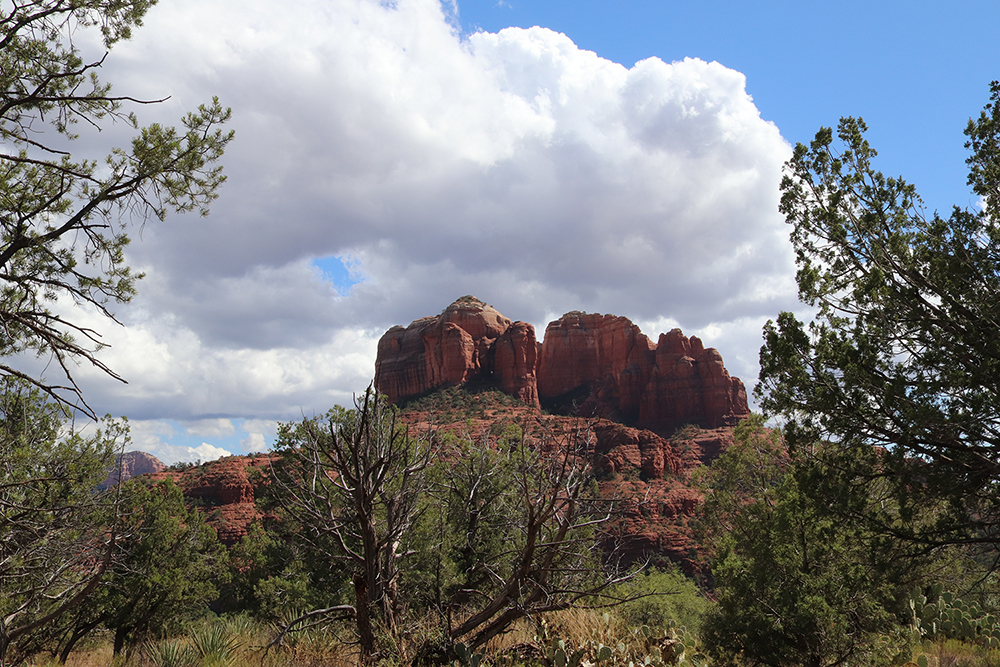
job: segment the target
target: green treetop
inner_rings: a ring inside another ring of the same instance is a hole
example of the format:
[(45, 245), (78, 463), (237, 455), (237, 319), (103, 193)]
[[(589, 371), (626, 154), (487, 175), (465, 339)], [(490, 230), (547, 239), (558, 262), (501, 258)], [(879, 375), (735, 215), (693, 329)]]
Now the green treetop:
[(888, 477), (896, 481), (902, 519), (943, 498), (949, 507), (918, 529), (882, 524), (882, 530), (908, 535), (930, 546), (951, 542), (997, 542), (1000, 512), (995, 485), (1000, 473), (1000, 328), (996, 305), (1000, 302), (1000, 149), (1000, 82), (992, 82), (990, 104), (968, 125), (969, 183), (983, 199), (980, 211), (955, 208), (947, 218), (926, 214), (914, 187), (900, 178), (888, 178), (872, 167), (876, 153), (864, 138), (865, 124), (861, 119), (843, 118), (836, 133), (824, 127), (809, 146), (798, 145), (783, 178), (781, 208), (792, 228), (800, 299), (817, 310), (808, 326), (786, 312), (767, 325), (761, 356), (761, 383), (758, 388), (764, 410), (786, 421), (785, 437), (794, 450), (826, 440), (841, 446), (824, 450), (831, 456), (852, 448), (877, 448), (883, 453), (864, 470), (854, 467), (855, 479)]
[[(97, 73), (108, 53), (85, 59), (72, 38), (81, 29), (100, 30), (106, 50), (129, 36), (156, 0), (15, 0), (0, 7), (0, 356), (7, 357), (27, 351), (53, 358), (66, 377), (63, 385), (32, 377), (7, 362), (0, 363), (0, 373), (23, 377), (61, 401), (77, 401), (89, 413), (70, 371), (73, 361), (86, 360), (115, 378), (119, 377), (94, 355), (100, 347), (99, 334), (53, 307), (57, 298), (94, 307), (113, 321), (112, 302), (125, 303), (133, 296), (137, 277), (125, 262), (128, 224), (163, 217), (171, 210), (206, 212), (224, 178), (217, 163), (233, 134), (218, 128), (231, 114), (215, 100), (182, 118), (182, 130), (153, 124), (142, 128), (127, 107), (146, 102), (112, 94), (110, 85), (101, 81)], [(115, 149), (105, 156), (75, 156), (70, 152), (77, 128), (96, 129), (109, 122), (125, 122), (137, 131), (129, 147)]]

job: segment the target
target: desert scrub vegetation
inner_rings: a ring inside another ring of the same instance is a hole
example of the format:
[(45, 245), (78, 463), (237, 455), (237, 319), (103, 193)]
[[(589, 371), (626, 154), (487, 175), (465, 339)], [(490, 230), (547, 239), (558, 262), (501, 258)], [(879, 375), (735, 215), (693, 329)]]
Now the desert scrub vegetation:
[[(660, 627), (632, 625), (618, 610), (573, 609), (551, 614), (535, 624), (525, 619), (478, 650), (460, 649), (450, 665), (492, 667), (583, 667), (588, 664), (603, 667), (710, 667), (714, 665), (697, 633), (688, 628), (672, 626)], [(104, 667), (132, 665), (136, 667), (217, 667), (253, 665), (264, 667), (353, 667), (359, 664), (358, 648), (348, 626), (333, 624), (289, 634), (281, 646), (267, 647), (278, 627), (242, 615), (229, 618), (203, 619), (194, 623), (187, 631), (169, 638), (148, 642), (127, 658), (113, 659), (110, 638), (98, 637), (69, 656), (66, 667)], [(914, 643), (896, 662), (899, 667), (1000, 667), (1000, 650), (952, 639)], [(403, 667), (413, 663), (409, 659), (424, 634), (435, 631), (433, 618), (409, 626), (409, 633), (371, 663), (383, 667)], [(37, 657), (27, 664), (31, 667), (56, 667), (61, 664), (55, 657)], [(857, 661), (848, 664), (863, 667), (873, 663)]]
[[(502, 667), (551, 667), (555, 665), (582, 666), (584, 659), (610, 667), (675, 665), (699, 667), (700, 648), (696, 637), (682, 628), (634, 627), (611, 611), (572, 609), (554, 613), (537, 622), (522, 618), (507, 631), (474, 650), (461, 645), (451, 665), (476, 665)], [(361, 664), (359, 649), (349, 626), (342, 623), (327, 624), (287, 634), (280, 645), (270, 645), (279, 630), (279, 624), (261, 622), (242, 615), (229, 618), (202, 619), (193, 623), (187, 631), (168, 638), (148, 641), (127, 656), (113, 657), (110, 638), (97, 638), (68, 657), (67, 667), (101, 667), (133, 665), (137, 667), (227, 667), (247, 665), (266, 667), (345, 667)], [(373, 658), (371, 664), (387, 667), (401, 667), (412, 664), (419, 648), (430, 634), (437, 632), (435, 619), (428, 617), (413, 623)], [(33, 667), (55, 667), (60, 664), (55, 657), (37, 657), (26, 665)]]
[(483, 381), (467, 383), (465, 385), (442, 388), (420, 397), (407, 400), (400, 404), (400, 409), (405, 412), (434, 412), (442, 422), (459, 421), (467, 417), (485, 416), (488, 411), (497, 411), (505, 408), (528, 407), (523, 402), (499, 390), (494, 386)]

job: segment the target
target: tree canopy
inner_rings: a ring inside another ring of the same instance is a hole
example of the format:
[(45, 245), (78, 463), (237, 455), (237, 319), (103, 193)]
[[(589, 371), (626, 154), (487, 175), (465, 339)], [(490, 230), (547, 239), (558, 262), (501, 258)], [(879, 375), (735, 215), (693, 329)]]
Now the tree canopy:
[[(709, 611), (703, 627), (703, 639), (716, 660), (724, 665), (833, 667), (842, 664), (890, 664), (907, 642), (901, 627), (902, 600), (927, 572), (927, 558), (915, 558), (906, 551), (910, 542), (884, 539), (868, 530), (864, 523), (845, 521), (827, 509), (827, 498), (811, 493), (816, 481), (813, 458), (802, 453), (789, 456), (777, 430), (765, 429), (761, 415), (752, 415), (735, 428), (735, 442), (711, 466), (700, 480), (707, 493), (702, 510), (701, 538), (710, 554), (718, 604)], [(888, 509), (894, 501), (870, 487), (862, 502)]]
[(0, 664), (16, 663), (38, 648), (38, 642), (45, 640), (59, 617), (77, 607), (93, 593), (116, 556), (118, 543), (123, 537), (118, 490), (95, 492), (114, 461), (114, 454), (127, 444), (127, 425), (112, 421), (92, 437), (61, 433), (67, 419), (64, 407), (46, 400), (45, 395), (16, 378), (0, 380), (0, 592)]
[[(224, 178), (217, 163), (233, 134), (219, 128), (231, 114), (215, 100), (182, 118), (182, 130), (155, 124), (142, 127), (130, 107), (151, 102), (112, 93), (111, 86), (97, 77), (108, 51), (85, 58), (73, 37), (81, 29), (100, 30), (105, 50), (131, 35), (155, 0), (13, 0), (0, 10), (0, 321), (0, 373), (22, 377), (61, 401), (74, 402), (91, 414), (71, 373), (72, 363), (85, 360), (117, 379), (122, 379), (96, 357), (101, 334), (76, 322), (56, 301), (88, 305), (114, 321), (111, 304), (127, 302), (134, 295), (136, 275), (125, 262), (128, 224), (165, 217), (169, 210), (206, 212)], [(114, 149), (106, 155), (77, 156), (69, 152), (79, 132), (95, 131), (108, 122), (123, 122), (137, 131), (129, 147)], [(9, 357), (24, 352), (51, 357), (65, 377), (60, 381), (50, 381), (16, 368)]]
[[(180, 624), (187, 614), (207, 606), (218, 594), (217, 586), (226, 582), (226, 551), (200, 511), (186, 507), (181, 489), (168, 479), (153, 485), (143, 478), (128, 481), (122, 510), (124, 535), (119, 546), (120, 551), (99, 592), (85, 604), (81, 616), (93, 619), (114, 632), (114, 650), (117, 654), (148, 638)], [(68, 654), (73, 645), (64, 646), (63, 657)]]
[(836, 132), (823, 127), (809, 146), (797, 145), (782, 182), (781, 210), (792, 227), (800, 299), (816, 310), (808, 326), (787, 311), (765, 327), (758, 392), (765, 411), (784, 419), (786, 440), (792, 449), (826, 441), (838, 443), (841, 451), (855, 447), (876, 448), (883, 454), (852, 470), (855, 479), (890, 476), (897, 484), (901, 517), (929, 502), (944, 500), (947, 504), (934, 521), (905, 529), (884, 520), (882, 527), (932, 546), (955, 541), (997, 543), (1000, 511), (995, 485), (1000, 473), (1000, 344), (996, 305), (1000, 300), (1000, 82), (993, 82), (988, 106), (966, 128), (970, 185), (983, 201), (978, 211), (955, 207), (947, 218), (927, 213), (914, 187), (900, 178), (887, 177), (873, 167), (876, 152), (863, 136), (867, 128), (861, 119), (843, 118)]
[[(165, 217), (170, 210), (206, 212), (224, 179), (218, 161), (233, 135), (220, 127), (231, 115), (216, 99), (181, 118), (182, 129), (153, 124), (142, 127), (131, 109), (152, 102), (117, 94), (97, 75), (110, 49), (138, 26), (155, 0), (14, 0), (0, 4), (0, 592), (0, 664), (16, 663), (48, 643), (72, 613), (79, 613), (128, 549), (132, 559), (141, 557), (140, 527), (123, 519), (125, 492), (121, 487), (102, 492), (96, 490), (128, 440), (127, 423), (110, 421), (93, 437), (81, 436), (71, 421), (70, 405), (95, 418), (71, 372), (79, 362), (89, 362), (112, 377), (122, 379), (98, 358), (102, 336), (80, 322), (75, 306), (93, 309), (114, 322), (113, 304), (129, 301), (141, 276), (130, 270), (125, 253), (130, 225)], [(74, 152), (77, 138), (117, 123), (134, 131), (130, 145), (97, 155)], [(40, 355), (63, 376), (54, 380), (26, 370), (18, 355)], [(82, 31), (98, 31), (103, 45), (96, 54), (82, 53)]]

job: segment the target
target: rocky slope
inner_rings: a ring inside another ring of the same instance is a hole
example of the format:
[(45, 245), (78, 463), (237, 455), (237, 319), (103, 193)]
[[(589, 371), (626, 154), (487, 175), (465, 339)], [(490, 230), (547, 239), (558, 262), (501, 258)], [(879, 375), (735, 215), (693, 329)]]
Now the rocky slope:
[[(143, 452), (128, 452), (121, 456), (121, 480), (125, 481), (133, 477), (145, 475), (154, 483), (168, 478), (180, 487), (190, 503), (205, 513), (208, 521), (216, 530), (221, 541), (228, 546), (233, 546), (246, 534), (252, 522), (262, 516), (255, 504), (255, 487), (265, 479), (270, 459), (265, 456), (248, 457), (242, 456), (233, 456), (182, 469), (169, 469), (153, 455)], [(100, 488), (108, 488), (118, 482), (118, 466), (110, 471), (107, 479), (101, 484)]]
[(376, 388), (397, 403), (443, 387), (471, 383), (493, 385), (531, 406), (543, 406), (562, 414), (604, 418), (668, 435), (683, 425), (692, 424), (711, 429), (733, 425), (749, 413), (744, 383), (729, 374), (717, 349), (704, 347), (697, 337), (686, 338), (678, 328), (661, 335), (655, 344), (625, 317), (571, 312), (547, 326), (543, 342), (537, 342), (532, 324), (513, 322), (474, 297), (463, 297), (449, 306), (439, 315), (418, 319), (406, 327), (396, 326), (388, 330), (379, 341), (375, 380)]
[(435, 395), (418, 408), (405, 411), (402, 419), (416, 433), (425, 433), (431, 428), (473, 435), (477, 442), (493, 442), (488, 434), (502, 432), (504, 424), (517, 424), (537, 446), (553, 446), (570, 440), (574, 450), (586, 452), (595, 474), (602, 497), (618, 499), (616, 517), (606, 546), (616, 559), (626, 564), (646, 559), (674, 561), (691, 574), (701, 571), (703, 564), (690, 524), (701, 498), (701, 493), (692, 487), (691, 475), (703, 462), (709, 462), (732, 442), (732, 428), (702, 429), (689, 426), (666, 438), (651, 431), (628, 427), (606, 419), (545, 415), (527, 406), (499, 405), (486, 394), (461, 397), (453, 390), (452, 394), (459, 402), (458, 407), (442, 407), (450, 401), (447, 395)]
[(246, 534), (253, 521), (262, 517), (255, 503), (255, 487), (266, 479), (270, 459), (266, 456), (231, 456), (181, 470), (165, 470), (149, 476), (154, 481), (171, 478), (183, 491), (186, 498), (205, 513), (209, 523), (215, 528), (221, 541), (228, 546), (233, 546)]
[[(502, 433), (507, 425), (516, 424), (537, 446), (550, 447), (570, 441), (574, 450), (585, 452), (593, 469), (602, 497), (618, 499), (618, 510), (608, 547), (624, 564), (644, 559), (674, 561), (692, 574), (703, 567), (689, 523), (702, 497), (691, 485), (691, 474), (701, 463), (710, 461), (732, 442), (731, 428), (702, 429), (689, 426), (666, 438), (651, 431), (633, 428), (605, 419), (540, 414), (538, 410), (508, 399), (498, 402), (496, 393), (468, 394), (456, 389), (429, 397), (403, 413), (401, 419), (417, 435), (433, 430), (474, 436), (477, 442), (493, 447), (495, 434)], [(255, 503), (258, 485), (266, 482), (270, 458), (233, 456), (180, 470), (166, 470), (149, 475), (153, 481), (172, 478), (192, 504), (202, 510), (224, 544), (234, 546), (255, 521), (264, 518)]]

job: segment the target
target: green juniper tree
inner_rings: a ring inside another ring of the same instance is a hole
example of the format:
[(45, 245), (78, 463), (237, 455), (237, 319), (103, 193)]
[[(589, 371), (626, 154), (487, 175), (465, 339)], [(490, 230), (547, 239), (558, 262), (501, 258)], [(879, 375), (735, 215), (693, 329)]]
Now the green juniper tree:
[[(85, 360), (120, 380), (96, 355), (101, 336), (53, 306), (57, 299), (88, 305), (114, 320), (110, 304), (126, 302), (133, 296), (137, 278), (125, 261), (128, 223), (164, 217), (169, 210), (206, 212), (224, 178), (216, 163), (233, 135), (218, 128), (231, 114), (215, 100), (183, 118), (181, 130), (156, 124), (142, 127), (129, 108), (145, 102), (117, 94), (97, 74), (108, 53), (82, 54), (73, 38), (79, 30), (100, 30), (106, 50), (128, 37), (156, 0), (13, 0), (0, 7), (0, 357), (26, 352), (50, 357), (65, 376), (62, 384), (31, 376), (8, 361), (0, 361), (0, 373), (22, 377), (61, 401), (73, 402), (92, 415), (70, 373), (72, 364)], [(125, 123), (137, 131), (129, 147), (113, 149), (108, 155), (75, 155), (70, 152), (78, 132), (92, 131), (109, 122)]]
[[(861, 524), (842, 521), (808, 491), (815, 483), (817, 470), (809, 456), (788, 454), (777, 431), (764, 428), (760, 415), (753, 415), (736, 427), (736, 442), (712, 464), (702, 480), (706, 493), (703, 509), (702, 539), (710, 553), (718, 603), (708, 614), (701, 635), (715, 658), (722, 664), (823, 667), (845, 664), (888, 664), (906, 644), (901, 621), (902, 601), (921, 576), (923, 563), (908, 552), (906, 542), (887, 540), (871, 533)], [(893, 502), (891, 497), (870, 495), (866, 502), (884, 507)]]
[[(990, 103), (966, 128), (970, 187), (983, 199), (980, 210), (954, 208), (948, 217), (927, 214), (913, 186), (898, 178), (887, 177), (872, 166), (876, 153), (864, 138), (865, 124), (861, 119), (843, 118), (836, 132), (823, 127), (809, 146), (797, 145), (782, 183), (781, 209), (792, 228), (800, 299), (816, 309), (808, 326), (786, 311), (766, 326), (761, 354), (761, 382), (757, 389), (764, 411), (781, 419), (788, 444), (794, 451), (825, 441), (838, 445), (821, 450), (833, 475), (824, 490), (841, 499), (844, 511), (881, 532), (914, 539), (928, 549), (951, 543), (982, 544), (994, 552), (1000, 536), (1000, 337), (1000, 148), (1000, 82), (992, 82)], [(862, 494), (868, 481), (884, 479), (894, 484), (901, 521), (851, 507), (850, 493), (836, 493), (854, 487)], [(911, 522), (921, 509), (941, 503), (934, 521)], [(879, 456), (853, 454), (876, 447)]]
[(127, 424), (110, 421), (92, 437), (62, 433), (68, 419), (65, 407), (47, 400), (44, 394), (15, 377), (0, 380), (0, 665), (16, 664), (44, 646), (55, 631), (60, 617), (80, 606), (95, 591), (117, 555), (119, 541), (126, 537), (122, 529), (119, 489), (95, 492), (114, 463), (114, 458), (128, 443)]
[(226, 550), (200, 511), (186, 507), (181, 489), (168, 479), (155, 485), (141, 478), (125, 482), (124, 499), (120, 507), (122, 536), (117, 543), (117, 552), (98, 589), (87, 600), (71, 613), (59, 649), (60, 661), (64, 662), (77, 643), (98, 627), (112, 630), (115, 656), (131, 649), (144, 640), (161, 635), (177, 627), (187, 617), (204, 611), (217, 595), (219, 585), (225, 584), (228, 578)]
[(718, 657), (769, 665), (828, 665), (892, 655), (879, 647), (880, 636), (906, 620), (905, 592), (927, 575), (934, 556), (950, 545), (975, 545), (996, 555), (1000, 514), (996, 482), (1000, 468), (1000, 341), (996, 308), (1000, 294), (1000, 201), (997, 196), (1000, 119), (1000, 83), (993, 82), (988, 107), (967, 126), (971, 187), (983, 198), (980, 210), (954, 209), (947, 218), (926, 213), (912, 184), (876, 172), (862, 119), (842, 118), (836, 133), (824, 127), (809, 146), (797, 145), (782, 182), (781, 209), (792, 228), (800, 298), (816, 310), (808, 326), (786, 312), (765, 327), (758, 395), (766, 412), (779, 418), (790, 458), (783, 460), (767, 437), (745, 437), (712, 468), (706, 507), (711, 524), (728, 528), (709, 537), (715, 552), (713, 570), (719, 590), (719, 606), (706, 625), (706, 637)]

